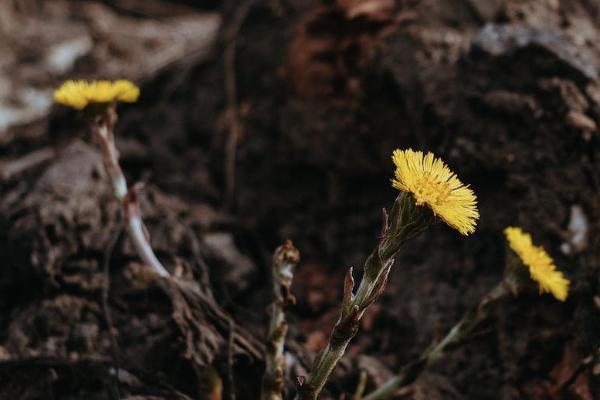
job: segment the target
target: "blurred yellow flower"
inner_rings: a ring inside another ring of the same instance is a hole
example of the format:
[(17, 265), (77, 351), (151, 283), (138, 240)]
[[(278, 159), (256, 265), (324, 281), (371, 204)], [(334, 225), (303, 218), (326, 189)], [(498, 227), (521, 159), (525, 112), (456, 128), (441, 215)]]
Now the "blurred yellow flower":
[(432, 209), (433, 213), (462, 234), (467, 235), (474, 232), (479, 215), (477, 208), (477, 200), (475, 194), (468, 186), (463, 184), (442, 160), (435, 158), (431, 152), (425, 155), (422, 151), (404, 150), (395, 149), (392, 158), (396, 167), (395, 178), (391, 180), (393, 187), (412, 194), (417, 205), (426, 205)]
[(80, 110), (92, 103), (111, 103), (116, 101), (131, 102), (137, 101), (140, 92), (138, 87), (133, 83), (127, 80), (108, 81), (104, 80), (94, 81), (76, 81), (70, 80), (63, 83), (54, 93), (54, 100), (58, 103)]
[(533, 245), (531, 235), (524, 232), (518, 227), (508, 227), (503, 231), (511, 248), (519, 257), (523, 263), (528, 267), (531, 278), (539, 284), (540, 293), (545, 292), (551, 293), (555, 298), (561, 301), (565, 301), (568, 294), (568, 288), (570, 283), (556, 267), (553, 260), (542, 247)]

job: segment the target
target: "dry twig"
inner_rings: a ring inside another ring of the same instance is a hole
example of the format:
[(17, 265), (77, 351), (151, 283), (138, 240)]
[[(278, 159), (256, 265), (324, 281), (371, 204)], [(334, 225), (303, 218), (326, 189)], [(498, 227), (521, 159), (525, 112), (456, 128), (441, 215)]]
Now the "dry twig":
[(224, 78), (225, 92), (227, 104), (227, 122), (229, 129), (229, 133), (225, 147), (225, 186), (227, 205), (232, 207), (234, 198), (235, 186), (235, 172), (237, 149), (238, 142), (242, 132), (242, 124), (240, 118), (235, 68), (236, 56), (237, 37), (243, 23), (256, 0), (246, 0), (237, 9), (230, 27), (224, 34), (225, 46), (223, 62), (224, 62)]
[(266, 367), (263, 379), (261, 399), (266, 400), (282, 400), (282, 394), (284, 386), (285, 364), (284, 348), (285, 338), (288, 327), (285, 318), (285, 308), (289, 305), (295, 303), (295, 299), (290, 290), (292, 282), (294, 270), (300, 260), (300, 253), (288, 239), (284, 244), (278, 247), (274, 253), (272, 270), (273, 276), (273, 282), (274, 300), (272, 304), (272, 314), (267, 338)]

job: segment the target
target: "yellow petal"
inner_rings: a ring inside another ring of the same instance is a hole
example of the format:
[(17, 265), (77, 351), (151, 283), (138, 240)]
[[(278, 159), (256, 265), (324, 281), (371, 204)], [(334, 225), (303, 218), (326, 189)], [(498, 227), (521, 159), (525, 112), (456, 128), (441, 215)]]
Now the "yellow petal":
[(392, 159), (396, 167), (395, 176), (392, 182), (393, 187), (412, 194), (417, 205), (427, 205), (439, 217), (450, 226), (457, 230), (464, 236), (474, 232), (479, 215), (477, 208), (477, 200), (474, 193), (468, 186), (463, 184), (441, 159), (437, 159), (432, 153), (425, 154), (419, 151), (397, 149), (393, 152)]
[(541, 246), (535, 246), (532, 241), (531, 235), (523, 231), (517, 227), (508, 227), (503, 231), (511, 249), (516, 253), (524, 265), (528, 267), (532, 279), (537, 282), (541, 293), (550, 293), (557, 299), (561, 301), (565, 301), (568, 295), (568, 290), (570, 283), (556, 267), (553, 260)]
[(55, 92), (54, 96), (55, 102), (80, 110), (92, 103), (111, 103), (116, 101), (133, 102), (137, 101), (139, 94), (139, 88), (131, 82), (126, 80), (120, 80), (113, 82), (105, 80), (93, 81), (74, 81), (70, 80), (63, 83)]

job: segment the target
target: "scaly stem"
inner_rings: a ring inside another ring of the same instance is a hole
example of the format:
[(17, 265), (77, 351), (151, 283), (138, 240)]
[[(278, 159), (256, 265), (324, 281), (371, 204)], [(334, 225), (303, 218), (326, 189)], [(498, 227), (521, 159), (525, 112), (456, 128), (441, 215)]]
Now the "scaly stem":
[[(328, 378), (343, 355), (351, 339), (356, 335), (360, 321), (365, 311), (375, 300), (384, 288), (393, 258), (383, 259), (379, 258), (377, 250), (370, 255), (365, 264), (365, 272), (355, 296), (351, 294), (353, 283), (350, 270), (346, 279), (344, 301), (341, 314), (332, 332), (328, 343), (316, 361), (311, 375), (308, 381), (300, 387), (296, 399), (313, 400), (317, 398)], [(366, 271), (379, 271), (377, 275)]]
[(111, 182), (116, 199), (122, 204), (123, 210), (123, 216), (129, 236), (133, 243), (141, 259), (157, 273), (162, 277), (166, 277), (170, 276), (168, 272), (159, 261), (147, 240), (144, 232), (137, 192), (135, 188), (128, 190), (126, 180), (119, 163), (119, 156), (114, 142), (113, 127), (116, 120), (116, 113), (113, 105), (107, 109), (105, 114), (99, 117), (93, 122), (92, 131), (101, 146), (104, 158), (104, 165)]
[(340, 316), (330, 336), (329, 341), (325, 348), (317, 358), (310, 376), (306, 383), (299, 387), (296, 400), (315, 400), (318, 396), (335, 367), (344, 353), (350, 341), (357, 333), (360, 321), (365, 311), (381, 294), (385, 288), (389, 272), (397, 252), (406, 241), (415, 237), (435, 221), (435, 216), (428, 208), (416, 206), (413, 197), (406, 193), (401, 193), (396, 199), (392, 208), (390, 216), (384, 210), (381, 238), (377, 246), (365, 262), (362, 279), (355, 295), (353, 293), (354, 282), (352, 276), (352, 268), (348, 272), (344, 286), (344, 299)]
[(288, 239), (284, 244), (276, 249), (273, 259), (273, 284), (274, 300), (272, 304), (272, 314), (267, 338), (266, 367), (262, 385), (261, 400), (282, 400), (282, 394), (284, 386), (285, 365), (284, 348), (285, 338), (287, 331), (287, 326), (285, 318), (285, 307), (296, 302), (290, 291), (294, 270), (300, 259), (299, 252)]
[(482, 320), (486, 318), (492, 305), (509, 293), (509, 286), (503, 281), (488, 293), (477, 306), (468, 311), (463, 317), (448, 333), (441, 341), (432, 345), (427, 349), (423, 353), (419, 358), (402, 368), (399, 374), (390, 379), (379, 388), (362, 399), (364, 400), (381, 400), (388, 399), (399, 389), (413, 383), (421, 374), (425, 369), (436, 363), (443, 358), (447, 351), (461, 342)]

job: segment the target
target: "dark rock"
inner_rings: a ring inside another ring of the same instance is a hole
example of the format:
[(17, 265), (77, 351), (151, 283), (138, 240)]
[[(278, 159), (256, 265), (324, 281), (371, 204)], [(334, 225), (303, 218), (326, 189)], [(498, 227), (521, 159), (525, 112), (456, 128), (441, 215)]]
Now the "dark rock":
[[(598, 78), (598, 72), (593, 60), (593, 56), (584, 48), (577, 46), (564, 37), (551, 32), (520, 25), (488, 23), (475, 37), (471, 49), (473, 53), (482, 53), (492, 57), (511, 56), (524, 49), (539, 49), (544, 51), (568, 68), (582, 80), (594, 80)], [(531, 62), (531, 57), (521, 59), (522, 62)]]

